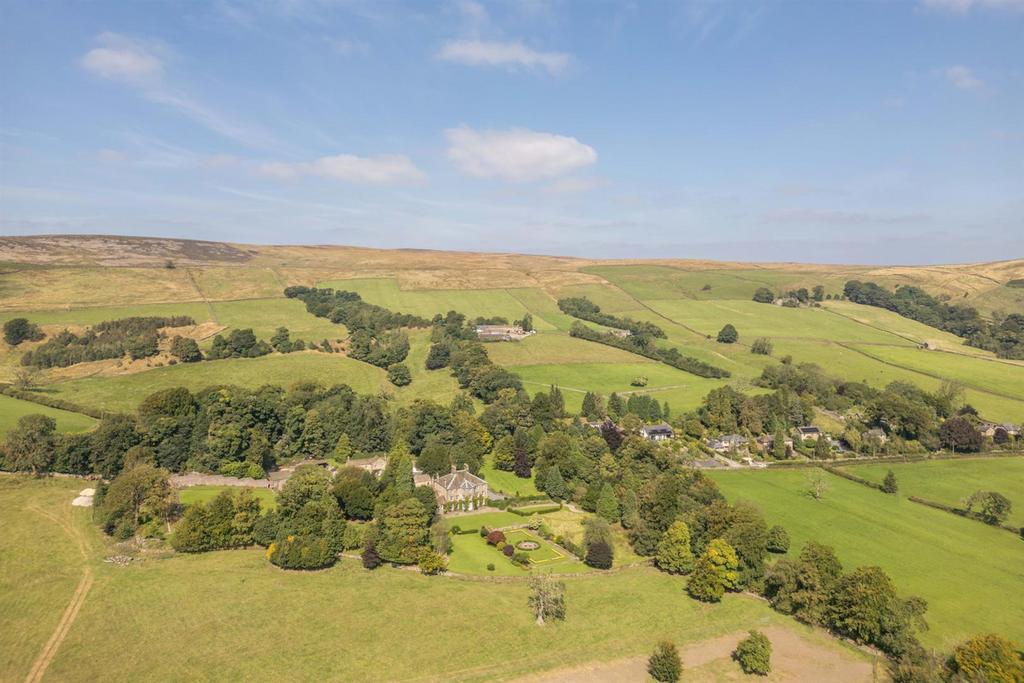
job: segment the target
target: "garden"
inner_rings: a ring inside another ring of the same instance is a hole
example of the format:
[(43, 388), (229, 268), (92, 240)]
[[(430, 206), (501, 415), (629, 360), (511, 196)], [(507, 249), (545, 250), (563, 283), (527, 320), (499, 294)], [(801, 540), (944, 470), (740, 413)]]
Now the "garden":
[(452, 527), (451, 550), (448, 568), (453, 572), (469, 574), (507, 576), (523, 576), (530, 568), (541, 567), (546, 571), (561, 573), (587, 572), (593, 570), (553, 542), (544, 538), (543, 527), (538, 518), (532, 518), (523, 526), (523, 518), (510, 513), (482, 513), (458, 518), (458, 524)]

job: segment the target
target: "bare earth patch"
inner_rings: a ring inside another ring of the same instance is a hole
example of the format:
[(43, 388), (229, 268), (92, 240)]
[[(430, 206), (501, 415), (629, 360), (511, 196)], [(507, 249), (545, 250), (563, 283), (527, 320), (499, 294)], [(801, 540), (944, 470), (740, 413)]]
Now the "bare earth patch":
[[(871, 662), (857, 659), (841, 650), (838, 646), (830, 647), (814, 642), (800, 632), (781, 626), (772, 626), (761, 629), (772, 642), (771, 674), (757, 680), (817, 683), (828, 681), (832, 683), (867, 683), (874, 680), (874, 667)], [(683, 681), (739, 681), (750, 680), (730, 658), (738, 642), (748, 634), (739, 632), (696, 643), (679, 649), (683, 664)], [(633, 681), (641, 682), (649, 680), (647, 672), (647, 656), (642, 656), (548, 672), (520, 679), (517, 683), (619, 683)]]

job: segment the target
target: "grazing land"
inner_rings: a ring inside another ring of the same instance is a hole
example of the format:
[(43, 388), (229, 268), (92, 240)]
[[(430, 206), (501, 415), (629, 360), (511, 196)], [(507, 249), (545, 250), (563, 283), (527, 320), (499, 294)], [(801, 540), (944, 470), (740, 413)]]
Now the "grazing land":
[[(751, 471), (717, 471), (710, 474), (730, 501), (748, 500), (760, 507), (770, 521), (784, 525), (792, 539), (792, 548), (798, 549), (809, 539), (833, 546), (847, 570), (860, 565), (878, 565), (891, 575), (903, 594), (922, 596), (929, 603), (926, 617), (931, 629), (920, 635), (923, 642), (933, 647), (948, 649), (977, 632), (998, 632), (1017, 640), (1024, 638), (1024, 612), (1006, 607), (1007, 596), (1018, 594), (1024, 578), (1024, 543), (1008, 532), (908, 501), (902, 495), (893, 496), (829, 474), (826, 492), (820, 501), (809, 495), (808, 470)], [(1005, 492), (1020, 499), (1022, 490)]]
[[(757, 627), (778, 627), (805, 637), (823, 657), (836, 657), (854, 668), (872, 660), (868, 655), (802, 627), (770, 610), (763, 601), (731, 594), (718, 606), (701, 605), (685, 596), (682, 579), (644, 568), (567, 580), (569, 619), (538, 629), (526, 608), (527, 584), (464, 581), (391, 569), (366, 572), (353, 560), (321, 572), (284, 572), (266, 563), (261, 550), (238, 550), (189, 555), (146, 555), (124, 567), (101, 561), (117, 551), (89, 522), (89, 510), (71, 508), (70, 501), (81, 483), (62, 480), (34, 481), (22, 477), (0, 477), (0, 519), (10, 539), (23, 548), (46, 547), (46, 552), (6, 553), (0, 559), (0, 651), (0, 680), (23, 680), (61, 617), (86, 567), (96, 578), (43, 679), (57, 681), (198, 679), (213, 671), (227, 679), (280, 678), (376, 679), (384, 660), (391, 678), (405, 680), (506, 680), (563, 667), (646, 655), (655, 640), (670, 637), (684, 646)], [(303, 645), (276, 650), (260, 644), (285, 641)]]
[[(183, 505), (191, 505), (197, 503), (206, 503), (212, 500), (219, 494), (225, 490), (234, 493), (240, 490), (236, 487), (200, 485), (182, 489), (178, 493), (178, 498)], [(276, 495), (273, 491), (263, 488), (249, 488), (248, 490), (260, 502), (262, 510), (271, 510), (276, 508)]]
[(0, 394), (0, 438), (15, 426), (22, 416), (33, 414), (42, 414), (54, 418), (59, 432), (82, 432), (91, 429), (96, 423), (95, 419), (79, 413), (56, 409)]
[(870, 480), (881, 483), (890, 468), (896, 476), (901, 496), (914, 496), (958, 507), (970, 495), (979, 490), (1000, 492), (1011, 500), (1013, 508), (1007, 522), (1016, 526), (1024, 526), (1024, 457), (1004, 457), (1000, 458), (979, 458), (942, 460), (914, 463), (856, 465), (846, 468), (851, 472)]

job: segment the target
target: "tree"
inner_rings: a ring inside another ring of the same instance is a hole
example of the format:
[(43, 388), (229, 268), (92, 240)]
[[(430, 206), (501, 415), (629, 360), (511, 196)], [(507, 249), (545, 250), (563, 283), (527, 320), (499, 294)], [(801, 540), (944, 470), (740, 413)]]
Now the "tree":
[(384, 510), (380, 520), (380, 533), (377, 542), (377, 551), (382, 559), (399, 564), (412, 564), (418, 561), (422, 548), (428, 544), (428, 522), (430, 515), (416, 498), (409, 498)]
[(412, 375), (407, 365), (400, 363), (396, 363), (388, 366), (387, 371), (388, 380), (394, 385), (399, 387), (409, 385), (412, 381)]
[(732, 324), (726, 324), (719, 332), (717, 336), (717, 341), (721, 343), (735, 343), (739, 337), (737, 330)]
[(750, 630), (748, 637), (739, 642), (733, 654), (733, 658), (737, 661), (744, 672), (748, 674), (767, 675), (770, 671), (771, 644), (768, 638), (760, 631)]
[(951, 658), (951, 668), (966, 681), (994, 681), (1018, 683), (1024, 680), (1024, 660), (1018, 647), (1010, 641), (998, 635), (990, 634), (972, 638), (956, 647)]
[(382, 560), (376, 550), (376, 544), (374, 538), (369, 538), (366, 543), (363, 551), (361, 555), (361, 560), (364, 567), (369, 570), (375, 569), (382, 564)]
[(344, 464), (351, 458), (354, 452), (351, 444), (351, 440), (347, 433), (343, 432), (339, 437), (332, 452), (333, 458), (340, 463)]
[(557, 500), (564, 500), (567, 496), (567, 492), (565, 483), (558, 465), (556, 464), (547, 471), (544, 481), (544, 485), (543, 489), (548, 495)]
[(1012, 508), (1012, 502), (999, 492), (978, 490), (968, 498), (965, 505), (966, 511), (974, 512), (975, 505), (979, 508), (978, 512), (987, 524), (999, 525), (1006, 520)]
[(755, 340), (751, 346), (751, 353), (759, 355), (771, 355), (773, 350), (773, 344), (768, 337), (760, 337)]
[(823, 434), (816, 440), (813, 455), (814, 459), (823, 460), (830, 459), (832, 456), (832, 449), (827, 437)]
[(828, 485), (825, 476), (821, 470), (814, 468), (814, 470), (808, 473), (806, 480), (807, 482), (807, 493), (814, 499), (818, 501), (822, 500), (828, 489)]
[(775, 460), (783, 460), (789, 458), (789, 452), (788, 447), (785, 441), (785, 435), (782, 429), (777, 429), (773, 435), (772, 446), (772, 455)]
[(39, 384), (40, 370), (37, 366), (21, 366), (15, 372), (15, 387), (21, 390), (26, 391), (31, 390)]
[(688, 525), (683, 520), (677, 520), (670, 525), (659, 543), (655, 560), (658, 567), (664, 571), (676, 574), (685, 574), (691, 571), (695, 562), (691, 548), (691, 537)]
[(913, 631), (924, 626), (922, 616), (926, 608), (924, 601), (916, 598), (905, 600), (900, 599), (891, 578), (879, 567), (859, 567), (849, 574), (838, 578), (830, 591), (824, 614), (824, 624), (839, 634), (857, 641), (875, 646), (896, 658), (907, 652), (916, 642)]
[(787, 553), (790, 545), (790, 539), (788, 533), (781, 525), (774, 525), (768, 530), (767, 545), (767, 549), (769, 552), (781, 554)]
[(294, 350), (290, 337), (288, 328), (284, 327), (278, 327), (270, 340), (270, 344), (273, 349), (281, 353), (289, 353)]
[(186, 363), (201, 361), (203, 357), (198, 345), (194, 339), (176, 335), (172, 340), (169, 353), (180, 361)]
[(609, 397), (607, 407), (608, 416), (613, 419), (617, 419), (623, 415), (624, 411), (624, 406), (620, 397), (614, 391)]
[(759, 287), (755, 292), (753, 296), (753, 301), (761, 303), (772, 303), (775, 298), (774, 293), (769, 289), (765, 287)]
[(596, 506), (596, 510), (597, 514), (611, 523), (618, 522), (620, 513), (618, 500), (612, 487), (609, 483), (605, 483), (601, 489)]
[(898, 484), (894, 473), (890, 468), (887, 472), (882, 484), (881, 490), (888, 494), (896, 494), (898, 491)]
[(976, 429), (971, 421), (965, 417), (954, 417), (944, 421), (939, 430), (940, 440), (944, 446), (956, 452), (978, 452), (984, 444), (984, 438), (980, 431)]
[(172, 508), (173, 495), (169, 483), (167, 471), (147, 465), (140, 465), (119, 474), (104, 491), (96, 510), (96, 518), (106, 533), (122, 539), (131, 538), (142, 525), (166, 521)]
[(40, 341), (44, 336), (42, 332), (38, 326), (29, 322), (26, 318), (14, 318), (5, 322), (3, 329), (5, 342), (12, 346), (16, 346), (25, 341)]
[(587, 550), (585, 558), (585, 564), (592, 567), (600, 569), (611, 569), (613, 562), (613, 551), (611, 546), (605, 539), (598, 539), (587, 546)]
[(525, 313), (522, 318), (519, 322), (521, 327), (523, 331), (528, 332), (533, 331), (533, 321), (532, 314), (528, 313)]
[(536, 619), (537, 625), (544, 626), (547, 620), (564, 620), (566, 611), (565, 600), (565, 583), (554, 580), (549, 574), (536, 574), (531, 576), (529, 581), (530, 591), (528, 603)]
[(422, 549), (417, 563), (421, 573), (428, 575), (437, 574), (443, 572), (447, 569), (447, 560), (446, 556), (429, 548)]
[(721, 539), (713, 539), (695, 565), (694, 569), (689, 578), (687, 589), (691, 597), (704, 602), (718, 602), (726, 590), (732, 590), (738, 586), (738, 559), (734, 550), (727, 542)]
[(677, 683), (680, 679), (682, 671), (682, 663), (676, 645), (668, 641), (661, 641), (648, 661), (647, 671), (652, 678), (660, 683)]
[(435, 475), (440, 475), (449, 473), (451, 468), (452, 462), (448, 447), (439, 442), (436, 438), (431, 437), (417, 459), (417, 465), (420, 471), (426, 474)]
[(31, 472), (35, 476), (48, 471), (53, 462), (54, 454), (56, 423), (52, 417), (39, 414), (33, 414), (20, 417), (15, 428), (8, 433), (4, 447), (6, 465), (10, 470)]
[(815, 301), (820, 302), (825, 299), (824, 285), (817, 285), (813, 287), (812, 294), (812, 299)]

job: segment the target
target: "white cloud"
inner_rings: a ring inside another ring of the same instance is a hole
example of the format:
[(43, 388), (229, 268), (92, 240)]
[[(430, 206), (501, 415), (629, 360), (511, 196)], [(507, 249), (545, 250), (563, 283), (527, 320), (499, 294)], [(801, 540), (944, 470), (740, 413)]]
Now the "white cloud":
[(477, 131), (466, 126), (445, 131), (448, 146), (448, 157), (465, 173), (479, 177), (495, 177), (519, 182), (557, 176), (596, 163), (597, 154), (594, 149), (572, 137), (520, 129)]
[(925, 9), (960, 14), (966, 14), (976, 8), (981, 9), (1004, 10), (1024, 10), (1024, 0), (921, 0), (919, 5)]
[(484, 41), (474, 40), (451, 40), (443, 45), (437, 55), (438, 59), (474, 66), (492, 66), (512, 68), (545, 69), (552, 74), (560, 74), (570, 65), (571, 57), (567, 53), (537, 51), (517, 41), (510, 42)]
[(281, 162), (270, 162), (259, 165), (257, 171), (262, 175), (284, 180), (294, 179), (303, 176), (314, 176), (347, 182), (374, 184), (387, 184), (422, 181), (425, 176), (406, 155), (381, 155), (369, 157), (342, 154), (334, 156), (323, 157), (310, 162), (289, 163)]
[(99, 150), (96, 155), (98, 160), (105, 163), (119, 163), (127, 161), (129, 159), (128, 155), (123, 152), (113, 149), (105, 148)]
[(100, 35), (97, 39), (101, 46), (88, 51), (80, 60), (81, 66), (89, 72), (106, 79), (136, 84), (152, 83), (161, 80), (163, 73), (163, 63), (153, 48), (142, 43), (114, 33), (107, 32)]
[(369, 45), (365, 42), (341, 38), (329, 40), (329, 42), (334, 51), (338, 54), (346, 57), (358, 55), (366, 55), (369, 51)]
[(956, 65), (945, 69), (943, 73), (947, 80), (957, 88), (965, 90), (970, 90), (982, 87), (983, 82), (975, 76), (971, 69), (962, 65)]

